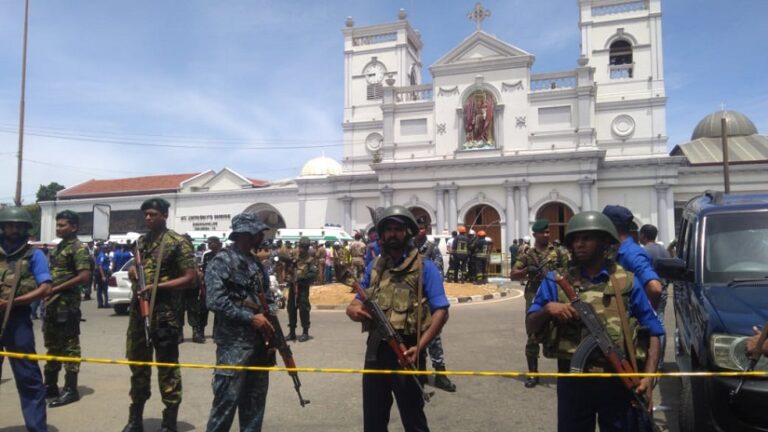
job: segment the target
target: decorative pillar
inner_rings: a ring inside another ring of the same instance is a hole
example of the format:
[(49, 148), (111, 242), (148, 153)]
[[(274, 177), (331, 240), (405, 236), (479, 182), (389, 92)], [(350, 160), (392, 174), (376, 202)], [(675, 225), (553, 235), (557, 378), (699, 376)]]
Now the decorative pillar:
[(514, 185), (508, 181), (505, 181), (504, 184), (506, 200), (505, 206), (506, 230), (506, 246), (512, 245), (513, 240), (517, 238), (517, 224), (515, 214)]
[(528, 202), (529, 198), (528, 194), (530, 183), (524, 180), (518, 183), (517, 183), (520, 193), (520, 203), (519, 208), (520, 232), (521, 236), (530, 235), (529, 213), (530, 211)]
[(444, 199), (445, 189), (441, 187), (439, 183), (435, 186), (436, 202), (436, 225), (435, 234), (441, 234), (445, 229), (445, 203)]
[(457, 230), (458, 224), (457, 194), (458, 186), (454, 183), (450, 184), (452, 185), (446, 187), (448, 194), (448, 215), (449, 231)]
[(581, 189), (581, 211), (588, 211), (592, 210), (592, 202), (591, 198), (592, 186), (595, 180), (586, 177), (578, 180), (578, 182)]
[(306, 198), (304, 197), (299, 197), (298, 206), (299, 204), (299, 211), (298, 209), (299, 217), (299, 227), (306, 227)]
[(343, 227), (347, 233), (352, 233), (352, 204), (353, 198), (347, 195), (339, 199), (343, 202)]
[(665, 244), (670, 241), (667, 224), (668, 224), (667, 209), (667, 195), (670, 185), (662, 182), (655, 185), (657, 200), (657, 209), (658, 213), (657, 222), (657, 226), (659, 237), (657, 238)]
[(381, 193), (382, 205), (385, 208), (390, 207), (392, 204), (393, 195), (394, 191), (391, 187), (387, 186), (385, 186), (381, 189)]

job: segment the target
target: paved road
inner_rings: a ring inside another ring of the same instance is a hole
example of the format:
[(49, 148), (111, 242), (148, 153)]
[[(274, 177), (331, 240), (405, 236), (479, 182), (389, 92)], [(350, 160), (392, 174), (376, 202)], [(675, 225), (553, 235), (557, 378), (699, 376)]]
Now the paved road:
[[(555, 380), (544, 380), (543, 385), (531, 390), (523, 388), (522, 379), (473, 377), (454, 377), (459, 392), (451, 394), (439, 390), (426, 410), (432, 430), (461, 431), (551, 431), (556, 429)], [(526, 368), (524, 356), (523, 299), (513, 298), (452, 306), (449, 322), (444, 332), (447, 366), (452, 370), (522, 371)], [(356, 374), (302, 374), (303, 395), (313, 402), (305, 408), (300, 408), (287, 373), (272, 373), (264, 431), (358, 431), (362, 429), (361, 376)], [(126, 366), (83, 364), (80, 379), (81, 402), (47, 411), (51, 430), (65, 432), (118, 431), (127, 421), (129, 372)], [(348, 320), (342, 311), (313, 311), (311, 332), (315, 338), (307, 343), (292, 344), (298, 366), (346, 368), (362, 367), (364, 342), (359, 325)], [(84, 302), (83, 345), (85, 357), (124, 358), (127, 317), (114, 315), (111, 309), (97, 309), (94, 301)], [(212, 399), (210, 370), (183, 369), (184, 396), (179, 416), (179, 431), (204, 431)], [(18, 400), (10, 369), (6, 363), (0, 393), (0, 432), (24, 431)], [(213, 364), (215, 346), (210, 339), (203, 346), (188, 341), (180, 346), (181, 362)], [(153, 394), (145, 411), (145, 430), (159, 430), (162, 406), (153, 372)], [(663, 379), (656, 391), (655, 400), (675, 407), (679, 386), (675, 379)], [(675, 411), (656, 411), (657, 422), (665, 428), (667, 423), (674, 424)], [(393, 408), (390, 430), (402, 431), (397, 408)], [(39, 321), (35, 321), (38, 352), (44, 353)], [(542, 371), (555, 371), (555, 363), (550, 360), (542, 360)], [(287, 323), (286, 314), (281, 311), (280, 321)], [(674, 357), (668, 345), (667, 361)], [(191, 336), (187, 326), (186, 337)]]

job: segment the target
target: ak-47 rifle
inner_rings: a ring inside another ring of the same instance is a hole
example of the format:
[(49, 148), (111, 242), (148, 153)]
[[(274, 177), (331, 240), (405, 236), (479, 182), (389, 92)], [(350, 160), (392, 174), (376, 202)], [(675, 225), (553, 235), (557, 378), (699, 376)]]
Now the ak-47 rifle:
[[(745, 372), (752, 372), (761, 358), (763, 351), (763, 346), (768, 336), (768, 321), (763, 326), (755, 348), (752, 352), (748, 352), (747, 354), (750, 360)], [(732, 406), (736, 401), (738, 396), (747, 378), (746, 376), (742, 376), (736, 388), (730, 394), (729, 402)]]
[(137, 298), (139, 306), (139, 309), (144, 325), (145, 336), (147, 348), (151, 346), (151, 323), (150, 302), (151, 298), (150, 293), (145, 291), (146, 287), (145, 274), (143, 261), (138, 246), (135, 250), (135, 257), (134, 261), (137, 277), (137, 292), (138, 290)]
[[(626, 357), (623, 350), (618, 348), (610, 338), (591, 304), (583, 302), (578, 296), (568, 280), (558, 274), (554, 280), (564, 292), (570, 301), (571, 306), (578, 312), (581, 321), (586, 327), (589, 332), (589, 336), (582, 340), (571, 361), (571, 372), (578, 373), (583, 373), (588, 357), (598, 347), (615, 372), (631, 374), (636, 372)], [(643, 395), (636, 394), (635, 390), (640, 384), (640, 379), (635, 376), (621, 376), (621, 381), (630, 392), (654, 431), (660, 431), (649, 412), (648, 402)]]
[[(395, 330), (389, 320), (383, 312), (378, 304), (371, 300), (357, 281), (350, 278), (346, 278), (343, 283), (354, 288), (361, 301), (372, 317), (374, 326), (369, 337), (369, 341), (368, 352), (376, 352), (378, 345), (382, 340), (386, 342), (396, 355), (400, 364), (403, 365), (407, 364), (405, 353), (407, 349), (401, 335)], [(429, 402), (434, 392), (427, 392), (421, 382), (416, 375), (410, 375), (418, 387), (425, 402)], [(413, 371), (417, 371), (417, 368), (412, 364), (402, 367), (406, 370)]]
[[(270, 322), (274, 329), (274, 334), (266, 343), (268, 349), (276, 349), (280, 354), (286, 368), (293, 369), (297, 367), (291, 350), (285, 338), (278, 318), (270, 312), (266, 297), (263, 292), (259, 292), (258, 296), (261, 307), (251, 300), (247, 299), (243, 301), (243, 306), (247, 307), (257, 313), (262, 313)], [(299, 398), (300, 405), (303, 407), (311, 402), (303, 398), (300, 390), (301, 384), (297, 371), (287, 371), (294, 383), (294, 388)]]

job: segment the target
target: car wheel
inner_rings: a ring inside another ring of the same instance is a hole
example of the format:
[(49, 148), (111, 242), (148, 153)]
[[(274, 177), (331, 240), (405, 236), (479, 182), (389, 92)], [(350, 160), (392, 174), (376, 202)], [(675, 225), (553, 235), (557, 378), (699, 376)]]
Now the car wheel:
[(708, 401), (708, 385), (704, 378), (681, 377), (681, 395), (680, 400), (679, 427), (681, 432), (694, 432), (714, 430), (713, 426), (710, 421), (710, 409)]
[(128, 314), (128, 305), (126, 304), (118, 304), (113, 306), (114, 312), (118, 315), (124, 315)]

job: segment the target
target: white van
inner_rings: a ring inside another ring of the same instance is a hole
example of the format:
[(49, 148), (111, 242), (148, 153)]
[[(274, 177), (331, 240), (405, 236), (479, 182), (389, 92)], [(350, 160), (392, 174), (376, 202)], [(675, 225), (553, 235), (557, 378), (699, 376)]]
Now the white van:
[(322, 228), (284, 228), (278, 229), (275, 238), (277, 240), (295, 242), (299, 241), (301, 237), (307, 237), (312, 241), (324, 242), (327, 241), (351, 241), (354, 239), (340, 227), (327, 226)]

